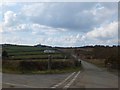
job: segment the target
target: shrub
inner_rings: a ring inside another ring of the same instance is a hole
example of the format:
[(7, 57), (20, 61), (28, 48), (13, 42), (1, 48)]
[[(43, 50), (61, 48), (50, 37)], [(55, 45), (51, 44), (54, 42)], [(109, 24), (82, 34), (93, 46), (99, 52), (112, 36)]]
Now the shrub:
[(41, 60), (39, 61), (21, 61), (19, 65), (20, 69), (23, 70), (46, 70), (47, 68), (47, 61), (45, 60), (46, 61)]
[(3, 59), (8, 59), (8, 55), (7, 51), (3, 50), (5, 51), (2, 51), (2, 59), (5, 60)]
[[(13, 71), (17, 72), (15, 71), (19, 72), (26, 73), (24, 72), (39, 71), (43, 71), (48, 70), (48, 60), (25, 60), (27, 61), (23, 60), (7, 60), (3, 61), (3, 69), (5, 70), (15, 72)], [(74, 68), (75, 66), (75, 65), (74, 61), (70, 60), (52, 60), (51, 65), (51, 69), (54, 70), (60, 70), (68, 68)]]
[(19, 66), (19, 61), (15, 61), (7, 60), (3, 60), (2, 62), (2, 66), (3, 72), (5, 68), (6, 69), (10, 71), (13, 71), (18, 70)]
[[(48, 60), (41, 60), (39, 61), (21, 61), (19, 65), (19, 66), (21, 69), (22, 70), (47, 70), (48, 68)], [(70, 61), (65, 60), (67, 61), (59, 60), (56, 60), (52, 61), (51, 65), (51, 69), (62, 69), (70, 67), (73, 67), (74, 66), (74, 62)]]

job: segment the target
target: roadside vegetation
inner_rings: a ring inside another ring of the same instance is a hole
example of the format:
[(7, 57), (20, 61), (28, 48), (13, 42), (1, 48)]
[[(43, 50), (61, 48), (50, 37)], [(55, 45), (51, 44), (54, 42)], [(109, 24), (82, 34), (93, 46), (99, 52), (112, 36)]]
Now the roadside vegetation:
[[(39, 46), (41, 47), (33, 46), (24, 46), (16, 45), (4, 44), (2, 50), (2, 68), (4, 73), (18, 73), (25, 74), (32, 73), (30, 74), (41, 73), (62, 73), (76, 71), (80, 70), (80, 66), (82, 65), (75, 64), (78, 62), (72, 58), (71, 57), (71, 56), (65, 53), (61, 52), (58, 50), (54, 48), (46, 46)], [(51, 52), (45, 53), (44, 51), (47, 50), (54, 50), (54, 52), (50, 53)]]
[(112, 47), (108, 46), (103, 46), (97, 45), (95, 46), (88, 46), (80, 48), (78, 48), (74, 49), (74, 53), (80, 58), (87, 61), (92, 63), (98, 66), (105, 68), (114, 69), (118, 70), (119, 69), (120, 71), (120, 66), (119, 68), (120, 64), (120, 58), (119, 60), (120, 56), (119, 50), (120, 48), (119, 46), (110, 46)]

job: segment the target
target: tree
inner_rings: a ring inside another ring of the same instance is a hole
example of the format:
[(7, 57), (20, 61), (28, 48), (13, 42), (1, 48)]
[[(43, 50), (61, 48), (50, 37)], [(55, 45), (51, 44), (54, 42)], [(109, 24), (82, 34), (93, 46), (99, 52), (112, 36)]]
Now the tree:
[(7, 51), (3, 50), (5, 51), (2, 51), (2, 59), (5, 60), (3, 59), (8, 59), (8, 55)]

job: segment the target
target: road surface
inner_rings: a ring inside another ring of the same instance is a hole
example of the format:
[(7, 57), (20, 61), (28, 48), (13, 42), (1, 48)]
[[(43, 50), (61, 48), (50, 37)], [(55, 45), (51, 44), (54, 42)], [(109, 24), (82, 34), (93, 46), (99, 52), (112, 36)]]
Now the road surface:
[(117, 88), (118, 86), (118, 76), (115, 75), (108, 72), (107, 71), (97, 67), (94, 65), (84, 61), (82, 61), (83, 70), (76, 72), (65, 74), (56, 74), (48, 75), (50, 74), (44, 75), (24, 75), (8, 74), (3, 74), (2, 80), (3, 82), (3, 89), (4, 87), (19, 88)]
[(2, 78), (3, 88), (5, 87), (10, 88), (44, 88), (51, 87), (57, 83), (61, 81), (69, 75), (69, 73), (67, 74), (52, 74), (48, 75), (50, 74), (42, 75), (23, 75), (9, 74), (3, 74)]
[(104, 70), (100, 68), (99, 68), (92, 64), (84, 61), (82, 61), (83, 69), (83, 70), (78, 77), (71, 87), (76, 88), (118, 88), (118, 76), (110, 73), (111, 72), (107, 72), (104, 68)]

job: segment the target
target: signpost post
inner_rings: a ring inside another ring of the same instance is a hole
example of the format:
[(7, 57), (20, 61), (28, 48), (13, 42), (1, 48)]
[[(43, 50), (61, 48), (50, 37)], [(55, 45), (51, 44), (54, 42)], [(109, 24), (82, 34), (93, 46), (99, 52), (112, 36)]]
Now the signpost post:
[(52, 58), (51, 55), (48, 55), (48, 70), (52, 70), (51, 69)]

